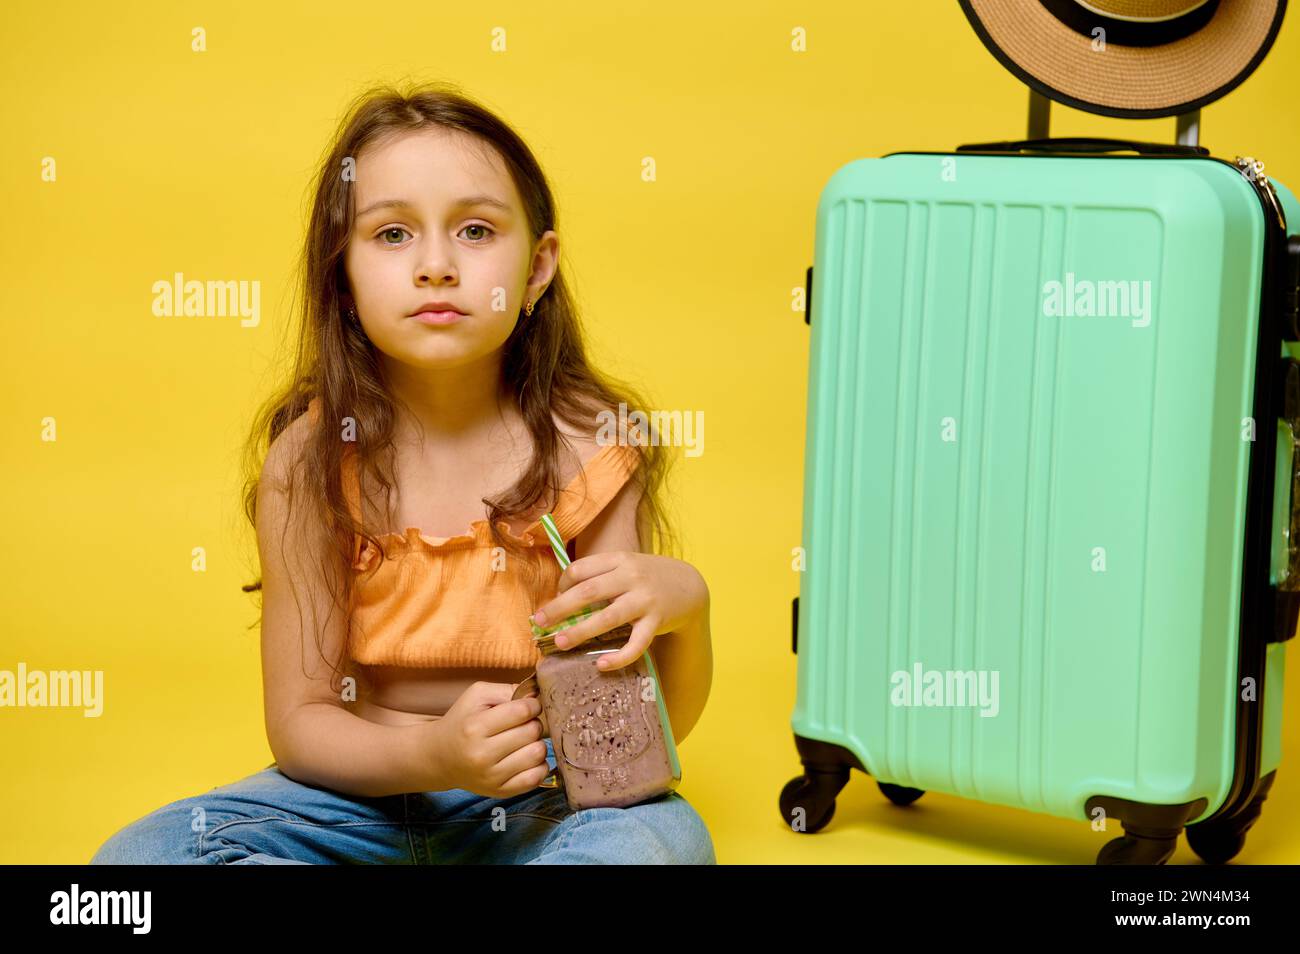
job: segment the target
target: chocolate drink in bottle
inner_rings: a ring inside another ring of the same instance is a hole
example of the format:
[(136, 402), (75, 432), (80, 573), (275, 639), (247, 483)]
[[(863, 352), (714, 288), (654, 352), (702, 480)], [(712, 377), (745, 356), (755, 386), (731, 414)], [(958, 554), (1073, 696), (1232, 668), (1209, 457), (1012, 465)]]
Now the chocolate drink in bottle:
[[(565, 651), (553, 644), (557, 628), (533, 637), (542, 655), (536, 667), (535, 680), (555, 753), (559, 778), (551, 787), (563, 787), (571, 810), (595, 807), (627, 807), (674, 791), (681, 779), (681, 770), (657, 674), (647, 652), (627, 666), (605, 672), (596, 667), (601, 656), (623, 648), (631, 634), (632, 624), (626, 624)], [(533, 676), (515, 694), (524, 694)]]

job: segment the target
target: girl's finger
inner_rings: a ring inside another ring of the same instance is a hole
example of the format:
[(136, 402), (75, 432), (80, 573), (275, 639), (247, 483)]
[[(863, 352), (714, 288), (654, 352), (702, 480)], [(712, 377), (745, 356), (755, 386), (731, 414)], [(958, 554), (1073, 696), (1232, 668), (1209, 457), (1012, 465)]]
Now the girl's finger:
[(570, 563), (561, 573), (558, 583), (558, 590), (563, 593), (576, 584), (588, 579), (606, 573), (621, 564), (621, 554), (617, 551), (603, 551), (583, 557)]
[(556, 634), (556, 646), (562, 649), (570, 649), (590, 639), (631, 621), (634, 617), (630, 611), (630, 607), (624, 600), (617, 600), (610, 605), (605, 607), (581, 622), (565, 629)]
[(624, 667), (639, 658), (647, 650), (653, 639), (657, 622), (653, 617), (643, 616), (634, 624), (632, 632), (626, 644), (615, 652), (602, 655), (597, 660), (597, 670), (606, 671)]
[(617, 574), (611, 573), (604, 573), (569, 589), (537, 609), (532, 618), (536, 625), (544, 627), (556, 625), (570, 616), (578, 613), (590, 606), (615, 599), (624, 592)]

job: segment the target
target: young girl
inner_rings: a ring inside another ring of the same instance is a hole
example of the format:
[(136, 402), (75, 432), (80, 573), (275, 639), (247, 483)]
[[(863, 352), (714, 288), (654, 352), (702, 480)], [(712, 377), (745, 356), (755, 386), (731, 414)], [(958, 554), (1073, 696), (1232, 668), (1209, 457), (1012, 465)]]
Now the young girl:
[[(674, 540), (658, 501), (667, 465), (657, 441), (616, 424), (644, 405), (627, 386), (614, 386), (588, 364), (574, 305), (561, 271), (553, 194), (531, 151), (506, 123), (452, 88), (439, 84), (403, 94), (385, 87), (363, 95), (348, 112), (317, 179), (303, 261), (303, 320), (292, 384), (261, 411), (250, 444), (246, 510), (256, 529), (262, 574), (262, 633), (266, 730), (276, 763), (247, 778), (170, 804), (123, 828), (100, 848), (91, 863), (717, 863), (708, 829), (677, 791), (627, 808), (568, 809), (562, 789), (537, 787), (557, 766), (537, 697), (511, 698), (539, 659), (528, 623), (551, 624), (594, 602), (609, 605), (565, 632), (564, 649), (628, 622), (634, 626), (626, 647), (605, 657), (608, 668), (624, 667), (648, 651), (658, 672), (674, 736), (684, 740), (703, 710), (712, 677), (708, 588), (694, 566), (656, 551)], [(538, 518), (549, 511), (574, 560), (562, 573)]]

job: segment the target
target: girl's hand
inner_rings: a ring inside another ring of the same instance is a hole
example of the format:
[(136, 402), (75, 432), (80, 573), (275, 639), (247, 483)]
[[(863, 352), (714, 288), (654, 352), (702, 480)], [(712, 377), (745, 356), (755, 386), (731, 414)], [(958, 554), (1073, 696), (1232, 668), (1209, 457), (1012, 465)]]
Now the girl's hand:
[(562, 630), (556, 640), (557, 647), (566, 650), (626, 623), (635, 623), (625, 647), (602, 656), (596, 665), (602, 670), (618, 669), (637, 660), (656, 636), (681, 630), (708, 604), (708, 588), (702, 576), (691, 564), (669, 557), (630, 551), (613, 551), (593, 554), (572, 562), (559, 576), (557, 597), (543, 605), (530, 619), (540, 627), (558, 622), (594, 603), (613, 601), (580, 623)]

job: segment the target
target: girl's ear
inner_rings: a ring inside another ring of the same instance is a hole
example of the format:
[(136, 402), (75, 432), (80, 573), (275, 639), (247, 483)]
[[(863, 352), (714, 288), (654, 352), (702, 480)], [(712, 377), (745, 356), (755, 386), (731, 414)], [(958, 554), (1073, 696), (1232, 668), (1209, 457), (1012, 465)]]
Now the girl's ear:
[(339, 292), (340, 302), (340, 311), (344, 318), (354, 324), (360, 323), (356, 311), (355, 302), (350, 292), (345, 290)]
[(355, 315), (356, 305), (341, 261), (335, 271), (335, 288), (339, 298), (340, 310), (345, 318), (350, 311)]

